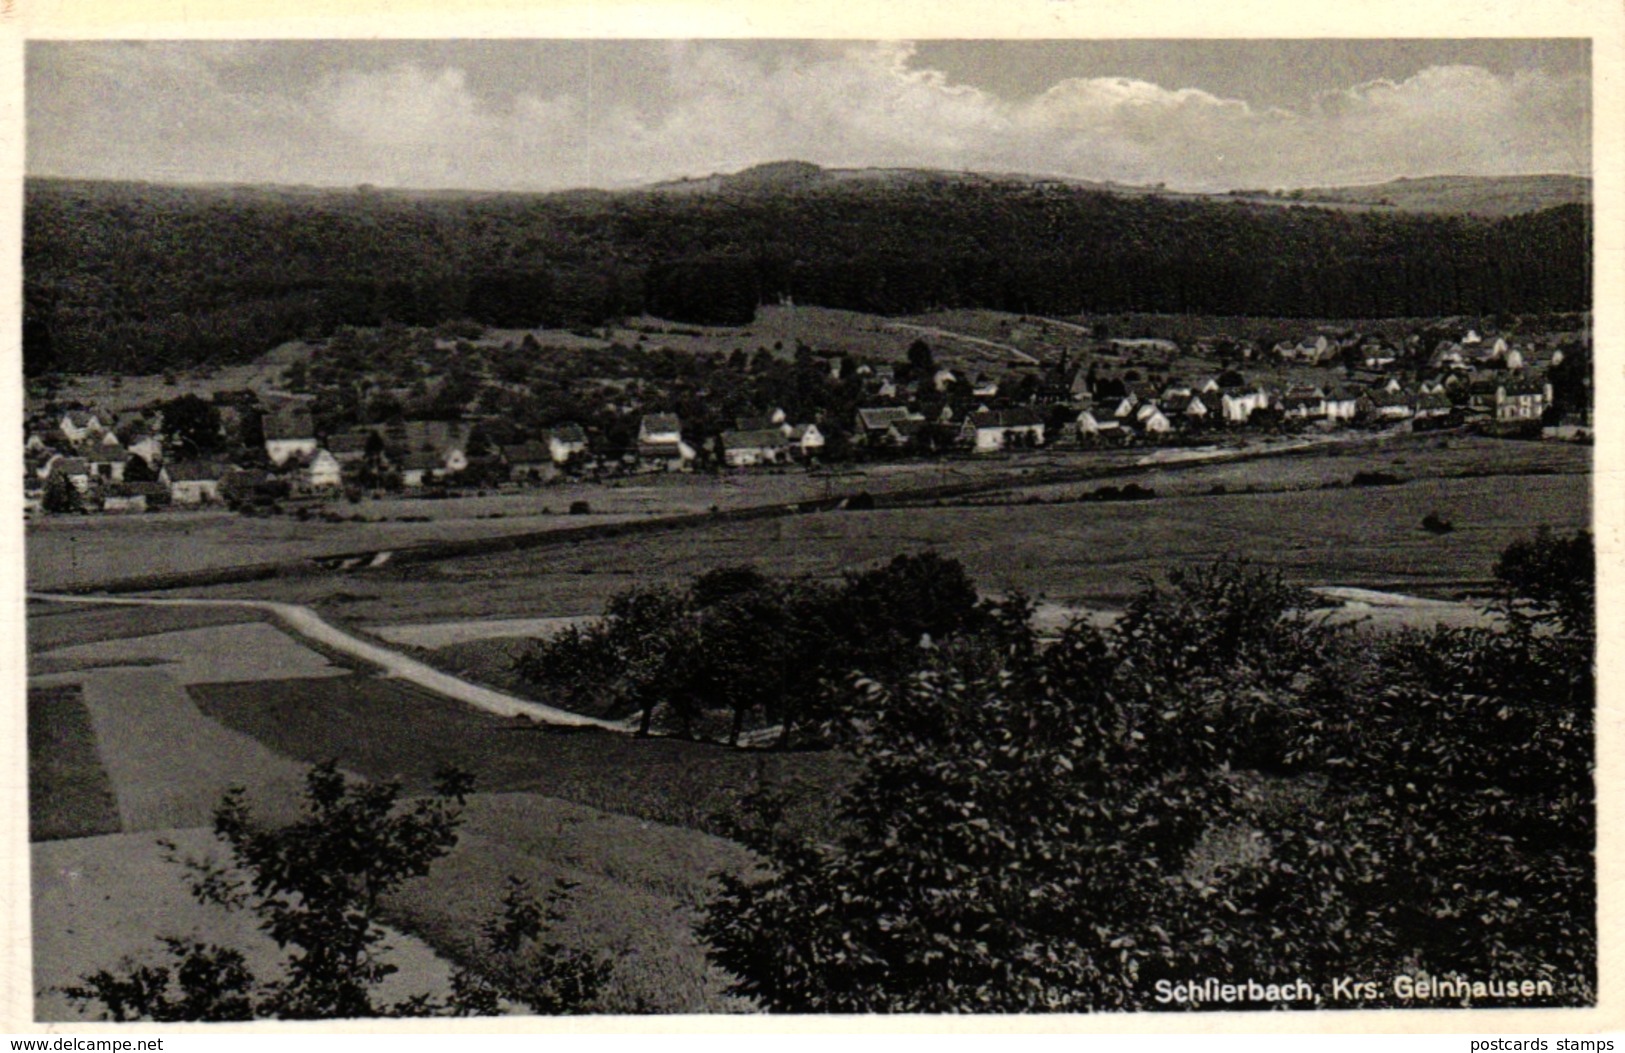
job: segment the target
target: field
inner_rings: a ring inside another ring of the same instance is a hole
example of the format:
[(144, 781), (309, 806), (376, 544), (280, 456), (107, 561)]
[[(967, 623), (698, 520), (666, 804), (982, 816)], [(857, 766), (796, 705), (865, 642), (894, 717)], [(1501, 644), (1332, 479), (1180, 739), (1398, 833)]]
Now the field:
[(27, 696), (29, 823), (30, 840), (39, 841), (92, 836), (120, 830), (118, 811), (110, 780), (99, 759), (93, 729), (78, 686), (61, 686), (52, 688), (29, 688)]
[[(556, 548), (445, 560), (433, 563), (193, 590), (199, 596), (272, 598), (317, 605), (327, 616), (357, 626), (483, 619), (598, 615), (609, 597), (638, 583), (680, 583), (719, 565), (749, 562), (771, 572), (829, 577), (928, 547), (963, 561), (982, 589), (997, 593), (1019, 588), (1060, 603), (1110, 607), (1137, 589), (1139, 580), (1187, 562), (1237, 555), (1277, 567), (1303, 585), (1357, 586), (1449, 597), (1484, 586), (1505, 544), (1542, 526), (1568, 531), (1590, 523), (1589, 448), (1564, 445), (1414, 437), (1358, 450), (1151, 471), (1097, 483), (1012, 486), (1007, 492), (865, 512), (831, 511), (736, 523), (724, 522), (639, 538), (580, 541)], [(1141, 502), (1081, 502), (1072, 500), (1090, 491), (1131, 481), (1153, 488), (1159, 497)], [(1356, 472), (1386, 472), (1404, 480), (1394, 486), (1351, 487)], [(1421, 520), (1432, 512), (1453, 523), (1454, 532), (1437, 536), (1422, 529)]]
[(435, 772), (448, 765), (473, 773), (480, 792), (540, 794), (647, 821), (706, 831), (721, 830), (717, 821), (758, 778), (773, 782), (803, 780), (826, 791), (841, 784), (842, 776), (825, 754), (730, 750), (723, 746), (666, 738), (644, 739), (613, 733), (542, 726), (501, 718), (446, 701), (390, 680), (366, 676), (322, 680), (196, 685), (189, 693), (205, 715), (285, 756), (312, 763), (338, 758), (346, 769), (372, 779), (399, 779), (410, 792), (427, 792)]
[[(168, 511), (129, 516), (50, 516), (28, 522), (24, 551), (29, 587), (47, 590), (131, 577), (305, 560), (312, 557), (379, 550), (437, 541), (458, 541), (560, 530), (671, 515), (695, 515), (756, 505), (811, 500), (866, 491), (875, 493), (1010, 477), (1060, 464), (1123, 460), (1123, 456), (1076, 454), (1068, 456), (1037, 454), (1009, 460), (880, 465), (816, 475), (798, 468), (775, 472), (736, 472), (717, 475), (654, 475), (600, 483), (571, 483), (537, 489), (479, 493), (444, 500), (396, 496), (333, 502), (324, 510), (345, 519), (342, 523), (292, 517), (252, 518), (221, 510)], [(575, 501), (587, 501), (591, 514), (565, 514)]]

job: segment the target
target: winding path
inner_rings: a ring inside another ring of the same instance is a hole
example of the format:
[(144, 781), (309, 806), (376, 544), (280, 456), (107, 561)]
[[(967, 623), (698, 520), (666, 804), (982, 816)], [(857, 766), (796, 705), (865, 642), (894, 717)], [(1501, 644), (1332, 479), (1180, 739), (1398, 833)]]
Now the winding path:
[(580, 727), (594, 727), (620, 732), (632, 732), (632, 723), (610, 721), (574, 713), (467, 682), (400, 653), (355, 636), (328, 623), (309, 607), (273, 601), (185, 598), (113, 597), (30, 592), (28, 599), (60, 603), (141, 606), (235, 607), (268, 612), (297, 634), (339, 652), (381, 667), (388, 676), (397, 677), (434, 693), (501, 716), (524, 716), (541, 723)]

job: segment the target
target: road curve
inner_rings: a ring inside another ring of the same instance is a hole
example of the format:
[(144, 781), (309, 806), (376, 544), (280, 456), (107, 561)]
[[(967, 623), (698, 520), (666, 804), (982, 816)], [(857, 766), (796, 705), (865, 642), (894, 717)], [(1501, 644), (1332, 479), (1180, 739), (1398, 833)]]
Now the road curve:
[(381, 667), (388, 676), (400, 678), (434, 693), (501, 716), (524, 716), (541, 723), (579, 727), (595, 727), (618, 732), (632, 732), (631, 723), (610, 721), (574, 713), (467, 682), (400, 653), (355, 636), (329, 624), (307, 606), (272, 601), (183, 598), (112, 597), (30, 592), (27, 599), (59, 603), (146, 606), (234, 607), (269, 612), (293, 632), (332, 649)]

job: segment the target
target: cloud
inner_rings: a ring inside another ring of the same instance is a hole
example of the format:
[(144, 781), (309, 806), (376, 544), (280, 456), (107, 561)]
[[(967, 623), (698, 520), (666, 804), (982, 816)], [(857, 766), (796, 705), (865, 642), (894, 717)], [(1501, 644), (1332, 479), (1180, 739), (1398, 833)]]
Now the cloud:
[(265, 48), (198, 43), (33, 45), (29, 76), (29, 171), (54, 174), (526, 189), (628, 184), (735, 169), (766, 160), (799, 158), (827, 165), (974, 168), (1213, 189), (1377, 181), (1401, 175), (1589, 172), (1590, 82), (1585, 76), (1528, 72), (1500, 75), (1475, 66), (1433, 66), (1401, 81), (1377, 81), (1327, 91), (1297, 110), (1262, 108), (1191, 87), (1171, 88), (1128, 76), (1065, 79), (1030, 99), (1004, 99), (916, 65), (915, 50), (904, 43), (649, 43), (638, 68), (651, 67), (659, 92), (624, 87), (612, 62), (580, 82), (473, 84), (468, 64), (415, 62), (339, 64), (303, 83), (251, 75)]

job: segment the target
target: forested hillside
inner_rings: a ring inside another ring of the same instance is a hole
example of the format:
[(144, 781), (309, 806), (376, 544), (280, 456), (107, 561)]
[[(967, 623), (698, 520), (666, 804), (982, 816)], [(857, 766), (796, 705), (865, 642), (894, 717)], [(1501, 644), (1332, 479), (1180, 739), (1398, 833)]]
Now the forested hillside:
[(1571, 311), (1589, 308), (1589, 207), (1573, 204), (1501, 219), (1164, 199), (1045, 184), (917, 180), (896, 185), (832, 181), (692, 195), (586, 192), (544, 195), (434, 194), (258, 188), (206, 188), (35, 180), (27, 185), (25, 211), (25, 366), (31, 374), (54, 370), (139, 372), (252, 359), (283, 339), (390, 320), (425, 325), (459, 317), (506, 327), (591, 325), (619, 315), (648, 313), (695, 323), (748, 321), (757, 304), (793, 295), (795, 301), (891, 315), (968, 306), (1057, 315), (1131, 311), (1289, 317), (1378, 317)]

